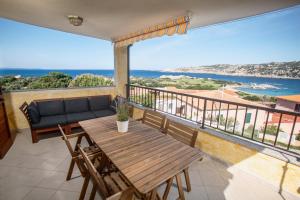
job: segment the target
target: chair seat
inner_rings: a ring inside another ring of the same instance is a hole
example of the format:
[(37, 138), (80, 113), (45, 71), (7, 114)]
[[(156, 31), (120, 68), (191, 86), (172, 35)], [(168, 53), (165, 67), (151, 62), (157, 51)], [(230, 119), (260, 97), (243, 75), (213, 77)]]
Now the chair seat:
[(44, 128), (53, 127), (57, 127), (58, 124), (63, 125), (65, 125), (67, 122), (66, 116), (64, 115), (55, 115), (53, 116), (47, 116), (41, 117), (40, 122), (35, 124), (32, 124), (32, 128), (35, 129)]
[(96, 145), (92, 145), (92, 146), (85, 147), (83, 148), (84, 152), (88, 154), (89, 155), (94, 154), (100, 152), (99, 146), (98, 148)]
[(125, 181), (120, 175), (118, 172), (113, 172), (109, 175), (107, 175), (103, 177), (103, 179), (105, 182), (106, 186), (107, 186), (109, 191), (111, 194), (112, 195), (125, 190), (127, 189), (129, 185), (125, 182)]

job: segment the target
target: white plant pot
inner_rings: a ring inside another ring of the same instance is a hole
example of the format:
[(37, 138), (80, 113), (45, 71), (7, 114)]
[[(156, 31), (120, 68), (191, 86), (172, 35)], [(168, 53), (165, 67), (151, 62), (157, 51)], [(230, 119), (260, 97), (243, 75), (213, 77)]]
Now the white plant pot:
[(128, 122), (130, 121), (117, 121), (118, 132), (125, 133), (123, 132), (128, 132)]

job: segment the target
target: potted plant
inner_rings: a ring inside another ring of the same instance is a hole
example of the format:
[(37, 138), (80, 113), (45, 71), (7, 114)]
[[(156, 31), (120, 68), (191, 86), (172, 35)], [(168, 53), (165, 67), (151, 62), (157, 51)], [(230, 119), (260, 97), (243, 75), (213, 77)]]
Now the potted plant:
[(119, 132), (123, 133), (128, 131), (129, 114), (129, 111), (127, 103), (118, 102), (116, 109), (117, 115), (117, 122), (118, 132)]

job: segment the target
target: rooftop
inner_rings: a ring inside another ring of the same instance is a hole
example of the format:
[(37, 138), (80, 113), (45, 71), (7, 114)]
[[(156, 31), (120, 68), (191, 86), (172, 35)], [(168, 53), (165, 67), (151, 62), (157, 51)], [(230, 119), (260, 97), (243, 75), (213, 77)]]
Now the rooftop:
[[(241, 104), (245, 104), (249, 105), (256, 106), (264, 107), (264, 105), (251, 101), (246, 100), (239, 97), (233, 90), (229, 90), (227, 89), (223, 91), (217, 90), (200, 90), (178, 89), (174, 87), (169, 87), (165, 89), (168, 91), (169, 91), (181, 93), (198, 96), (201, 97), (210, 98), (220, 100), (224, 100), (233, 102)], [(227, 109), (227, 105), (223, 103), (221, 108)], [(233, 105), (229, 105), (233, 108), (231, 109), (235, 109), (237, 107)], [(212, 105), (208, 101), (208, 107), (212, 107), (210, 105)], [(191, 103), (191, 99), (189, 99), (188, 102)], [(193, 103), (197, 105), (197, 102), (195, 102)], [(202, 105), (202, 103), (199, 104)]]
[(294, 102), (299, 103), (300, 103), (300, 95), (290, 95), (286, 96), (279, 96), (276, 98), (281, 99)]

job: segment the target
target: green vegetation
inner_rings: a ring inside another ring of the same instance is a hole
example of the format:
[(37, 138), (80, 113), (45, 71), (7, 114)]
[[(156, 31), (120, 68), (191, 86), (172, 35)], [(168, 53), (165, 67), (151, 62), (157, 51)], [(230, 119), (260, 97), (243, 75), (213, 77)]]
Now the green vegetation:
[(69, 83), (69, 87), (88, 87), (105, 86), (109, 86), (113, 85), (113, 83), (112, 79), (107, 78), (102, 76), (90, 74), (83, 74), (78, 76), (77, 76)]
[(133, 99), (131, 100), (146, 107), (153, 108), (154, 108), (155, 104), (155, 102), (154, 95), (149, 94), (145, 94), (143, 95), (139, 95), (131, 97)]
[(69, 75), (59, 72), (50, 72), (49, 74), (44, 76), (38, 77), (34, 77), (17, 78), (12, 76), (8, 76), (0, 77), (0, 84), (5, 91), (17, 90), (36, 89), (58, 88), (79, 87), (90, 87), (105, 86), (109, 86), (113, 85), (112, 79), (101, 76), (94, 75), (90, 74), (83, 74), (74, 78), (74, 79)]
[[(267, 125), (266, 132), (266, 134), (273, 135), (275, 135), (276, 137), (278, 126), (274, 125)], [(264, 128), (261, 128), (261, 132), (264, 132)], [(282, 131), (280, 128), (279, 131)]]
[(216, 90), (224, 86), (229, 85), (239, 85), (239, 83), (233, 82), (216, 80), (204, 78), (196, 78), (185, 76), (168, 77), (166, 76), (167, 77), (153, 78), (131, 78), (131, 84), (139, 85), (149, 87), (175, 87), (179, 89), (185, 89), (206, 90)]
[(117, 121), (128, 121), (129, 115), (129, 109), (127, 103), (121, 103), (123, 104), (118, 104), (116, 109), (117, 115)]
[(271, 96), (263, 95), (264, 96), (258, 95), (256, 95), (243, 92), (239, 91), (236, 93), (243, 99), (251, 101), (269, 102), (276, 102), (276, 98)]
[(6, 76), (4, 77), (0, 77), (0, 84), (4, 90), (16, 90), (27, 89), (29, 84), (30, 83), (34, 81), (34, 78), (26, 78), (18, 79), (12, 76)]
[(28, 89), (38, 89), (55, 88), (64, 88), (68, 87), (69, 84), (72, 79), (72, 77), (68, 75), (58, 72), (50, 72), (48, 75), (37, 78), (36, 80), (29, 83), (28, 85)]

